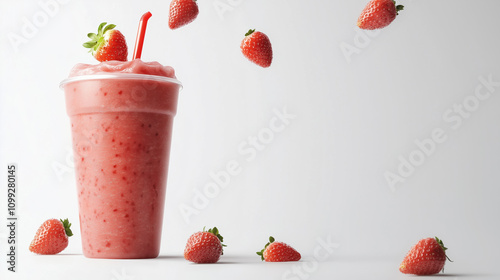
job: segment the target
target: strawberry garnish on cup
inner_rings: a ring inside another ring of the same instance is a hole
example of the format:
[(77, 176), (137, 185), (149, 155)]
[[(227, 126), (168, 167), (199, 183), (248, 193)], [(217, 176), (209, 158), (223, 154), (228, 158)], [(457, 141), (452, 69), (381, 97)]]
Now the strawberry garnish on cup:
[(199, 13), (198, 4), (197, 6), (196, 0), (174, 0), (170, 3), (169, 12), (169, 19), (168, 24), (171, 29), (176, 29), (189, 23), (195, 20)]
[(68, 237), (73, 236), (71, 229), (70, 230), (71, 223), (69, 223), (68, 219), (62, 220), (53, 219), (49, 219), (42, 224), (37, 231), (34, 238), (29, 246), (29, 250), (34, 253), (39, 254), (46, 255), (50, 255), (59, 253), (65, 249), (68, 245)]
[(282, 242), (276, 242), (274, 238), (271, 235), (269, 238), (269, 242), (265, 245), (264, 249), (256, 253), (260, 256), (263, 261), (270, 262), (278, 262), (299, 261), (301, 258), (301, 254), (293, 248), (287, 244)]
[(243, 54), (246, 57), (251, 61), (260, 66), (266, 68), (270, 66), (272, 62), (273, 56), (272, 46), (270, 40), (267, 35), (254, 29), (250, 29), (245, 35), (240, 47)]
[(451, 261), (447, 256), (445, 252), (447, 249), (439, 238), (435, 237), (436, 238), (426, 238), (421, 240), (411, 248), (405, 257), (399, 268), (402, 273), (420, 275), (430, 275), (438, 273), (443, 270), (446, 260), (447, 259)]
[(357, 26), (362, 29), (371, 30), (383, 28), (387, 26), (395, 19), (398, 14), (398, 12), (404, 9), (404, 5), (396, 5), (396, 2), (393, 0), (371, 0), (366, 6), (359, 17), (357, 22)]
[(106, 25), (108, 23), (104, 22), (99, 25), (97, 34), (93, 33), (90, 33), (87, 35), (91, 40), (83, 44), (84, 48), (89, 48), (89, 50), (96, 59), (101, 62), (106, 61), (116, 60), (121, 61), (127, 61), (127, 57), (128, 53), (127, 46), (124, 35), (119, 31), (115, 29), (116, 25), (112, 24)]

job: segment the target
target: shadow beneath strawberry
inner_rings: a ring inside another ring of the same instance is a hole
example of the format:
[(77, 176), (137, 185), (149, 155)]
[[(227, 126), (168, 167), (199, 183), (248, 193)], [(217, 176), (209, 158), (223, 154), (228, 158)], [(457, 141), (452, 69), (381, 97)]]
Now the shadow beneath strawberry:
[(256, 263), (263, 263), (260, 258), (255, 257), (241, 256), (221, 256), (221, 258), (215, 263), (198, 264), (196, 263), (190, 262), (190, 265), (213, 265), (222, 264), (226, 265), (231, 264), (238, 264), (242, 265), (243, 264), (247, 264), (252, 265)]
[(434, 277), (453, 278), (472, 278), (470, 277), (479, 278), (490, 278), (494, 276), (494, 275), (489, 274), (469, 273), (453, 273), (455, 274), (447, 273), (440, 273), (442, 274), (424, 275), (419, 276), (415, 275), (413, 275), (411, 276), (418, 277)]
[(156, 258), (157, 259), (184, 259), (184, 256), (181, 256), (177, 255), (179, 256), (165, 255), (161, 255)]

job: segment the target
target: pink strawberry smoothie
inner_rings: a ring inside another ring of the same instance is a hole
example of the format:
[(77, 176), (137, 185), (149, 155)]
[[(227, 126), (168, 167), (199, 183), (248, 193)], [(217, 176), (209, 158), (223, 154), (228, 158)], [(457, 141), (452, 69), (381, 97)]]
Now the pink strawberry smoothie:
[(159, 253), (164, 207), (167, 174), (173, 119), (176, 112), (178, 93), (181, 85), (175, 78), (174, 69), (155, 62), (145, 62), (138, 59), (132, 61), (122, 62), (115, 61), (103, 62), (97, 65), (78, 64), (72, 70), (69, 78), (61, 83), (65, 93), (67, 113), (70, 117), (76, 174), (82, 243), (84, 256), (92, 258), (156, 258)]

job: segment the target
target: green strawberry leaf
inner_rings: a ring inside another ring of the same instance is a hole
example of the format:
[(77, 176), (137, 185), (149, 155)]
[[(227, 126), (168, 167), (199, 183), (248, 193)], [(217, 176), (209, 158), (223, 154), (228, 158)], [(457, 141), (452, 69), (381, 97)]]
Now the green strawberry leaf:
[(261, 256), (261, 260), (264, 261), (264, 257), (263, 254), (265, 250), (269, 245), (275, 241), (274, 237), (270, 236), (269, 239), (269, 241), (261, 251), (256, 252), (257, 255)]
[(100, 24), (98, 28), (98, 35), (103, 35), (102, 29), (103, 31), (104, 26), (106, 26), (107, 22), (104, 22)]
[(263, 253), (265, 249), (262, 250), (255, 253), (260, 256), (261, 256), (261, 260), (264, 261), (264, 258)]
[(393, 0), (394, 4), (396, 7), (396, 11), (398, 16), (399, 14), (398, 12), (404, 9), (404, 6), (402, 5), (396, 5), (396, 1), (394, 0)]
[(218, 239), (222, 242), (223, 242), (223, 238), (220, 234), (218, 229), (216, 228), (218, 227), (215, 227), (206, 231), (209, 232), (213, 234), (218, 237)]
[[(439, 245), (440, 245), (444, 252), (449, 248), (445, 247), (443, 241), (441, 240), (437, 237), (435, 237), (435, 239)], [(453, 262), (446, 254), (446, 252), (445, 254), (446, 258), (451, 262)]]
[(85, 43), (83, 43), (83, 46), (86, 48), (93, 48), (96, 43), (96, 42), (94, 39), (93, 41), (89, 41)]
[(62, 220), (61, 218), (60, 220), (62, 223), (64, 227), (66, 235), (69, 237), (73, 235), (73, 234), (70, 228), (71, 226), (71, 224), (68, 219)]
[(246, 36), (250, 35), (255, 32), (255, 29), (249, 29), (249, 31), (244, 35)]
[(108, 25), (104, 28), (103, 33), (104, 35), (107, 31), (111, 30), (117, 26), (114, 24), (110, 24)]

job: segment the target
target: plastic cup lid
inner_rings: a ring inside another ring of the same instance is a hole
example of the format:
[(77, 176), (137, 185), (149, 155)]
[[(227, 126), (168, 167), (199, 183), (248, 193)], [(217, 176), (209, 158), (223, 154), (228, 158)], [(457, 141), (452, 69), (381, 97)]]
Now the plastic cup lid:
[(106, 79), (113, 80), (121, 79), (134, 80), (145, 80), (161, 82), (165, 82), (177, 84), (182, 88), (182, 84), (178, 79), (168, 77), (152, 75), (131, 73), (105, 73), (101, 74), (96, 74), (76, 76), (64, 79), (59, 85), (60, 88), (64, 88), (64, 86), (70, 83), (82, 81), (97, 80), (102, 80)]

